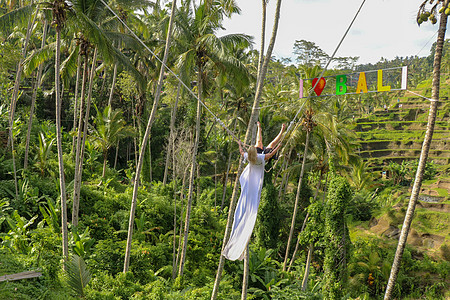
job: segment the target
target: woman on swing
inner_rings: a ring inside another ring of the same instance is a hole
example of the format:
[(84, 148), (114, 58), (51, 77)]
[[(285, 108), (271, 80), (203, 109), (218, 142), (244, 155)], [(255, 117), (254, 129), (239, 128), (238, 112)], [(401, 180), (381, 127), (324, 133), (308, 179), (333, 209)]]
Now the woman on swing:
[(240, 176), (241, 193), (236, 207), (231, 235), (226, 246), (225, 246), (222, 254), (229, 260), (243, 259), (244, 253), (251, 236), (256, 220), (259, 205), (264, 174), (264, 168), (265, 162), (273, 158), (281, 146), (281, 139), (286, 127), (284, 123), (277, 137), (265, 148), (262, 142), (262, 132), (260, 123), (258, 122), (257, 140), (255, 146), (250, 146), (247, 152), (244, 151), (239, 141), (239, 149), (241, 154), (249, 163)]

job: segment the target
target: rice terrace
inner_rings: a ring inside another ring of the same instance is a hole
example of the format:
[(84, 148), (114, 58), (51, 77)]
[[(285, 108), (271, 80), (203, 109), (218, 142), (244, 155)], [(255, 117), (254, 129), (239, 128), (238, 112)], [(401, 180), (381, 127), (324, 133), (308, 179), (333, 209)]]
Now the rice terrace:
[(185, 299), (360, 299), (450, 299), (450, 40), (446, 37), (450, 0), (385, 1), (381, 0), (316, 1), (302, 0), (181, 0), (1, 0), (0, 13), (0, 299), (88, 299), (92, 300)]

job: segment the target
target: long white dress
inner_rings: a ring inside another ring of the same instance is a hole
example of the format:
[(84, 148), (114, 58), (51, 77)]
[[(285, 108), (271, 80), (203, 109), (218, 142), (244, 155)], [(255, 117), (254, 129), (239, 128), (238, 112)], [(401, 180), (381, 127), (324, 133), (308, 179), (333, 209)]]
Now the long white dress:
[[(244, 170), (240, 177), (241, 193), (236, 207), (231, 235), (222, 253), (224, 257), (230, 260), (243, 259), (245, 250), (249, 241), (256, 221), (264, 175), (265, 154), (257, 154), (257, 164), (253, 164), (249, 163)], [(244, 154), (244, 159), (247, 159), (247, 153)]]

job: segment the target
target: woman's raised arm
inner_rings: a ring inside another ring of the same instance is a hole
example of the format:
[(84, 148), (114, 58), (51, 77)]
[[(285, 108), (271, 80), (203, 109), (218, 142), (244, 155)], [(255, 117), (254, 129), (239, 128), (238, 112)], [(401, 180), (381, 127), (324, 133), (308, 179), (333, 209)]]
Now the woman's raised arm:
[(274, 149), (269, 153), (265, 154), (265, 161), (267, 161), (275, 155), (281, 146), (281, 143), (279, 143), (275, 149)]

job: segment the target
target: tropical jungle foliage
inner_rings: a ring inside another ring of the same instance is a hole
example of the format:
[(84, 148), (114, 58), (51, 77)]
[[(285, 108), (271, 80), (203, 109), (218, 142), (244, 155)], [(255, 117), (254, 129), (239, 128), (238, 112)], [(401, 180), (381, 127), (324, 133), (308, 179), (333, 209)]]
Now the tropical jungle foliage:
[[(131, 1), (58, 0), (52, 1), (0, 1), (0, 299), (210, 299), (213, 289), (235, 181), (239, 166), (238, 144), (230, 133), (243, 140), (249, 123), (260, 73), (260, 53), (253, 49), (253, 38), (243, 34), (218, 35), (225, 19), (240, 12), (234, 1)], [(391, 131), (378, 138), (368, 121), (379, 124), (387, 119), (420, 121), (427, 110), (419, 107), (399, 108), (397, 104), (423, 100), (403, 92), (298, 99), (299, 78), (318, 77), (330, 56), (311, 41), (297, 40), (292, 51), (297, 60), (270, 58), (264, 82), (258, 116), (265, 144), (276, 136), (282, 124), (289, 124), (300, 107), (300, 116), (284, 139), (278, 159), (267, 165), (258, 218), (245, 262), (225, 261), (217, 299), (240, 299), (244, 273), (248, 275), (248, 285), (244, 287), (247, 299), (380, 299), (384, 295), (396, 246), (396, 233), (401, 226), (417, 165), (417, 156), (412, 159), (391, 156), (383, 158), (365, 150), (363, 143), (386, 141)], [(394, 291), (395, 299), (449, 299), (450, 279), (449, 201), (448, 188), (437, 189), (441, 208), (427, 210), (423, 203), (403, 256)], [(429, 98), (435, 45), (428, 57), (401, 57), (372, 64), (359, 65), (357, 57), (335, 57), (325, 76), (408, 65), (408, 86)], [(439, 108), (440, 129), (448, 140), (450, 107), (448, 100), (450, 56), (450, 41), (444, 41), (441, 86), (445, 100)], [(423, 179), (431, 186), (450, 177), (450, 157), (438, 161), (428, 160)], [(14, 281), (1, 277), (26, 271), (42, 272), (42, 276)], [(165, 63), (173, 72), (165, 71), (158, 87), (162, 58), (169, 31), (172, 36)], [(423, 138), (423, 129), (405, 132), (415, 138)], [(297, 202), (298, 214), (292, 214)], [(382, 109), (387, 104), (392, 111)]]

